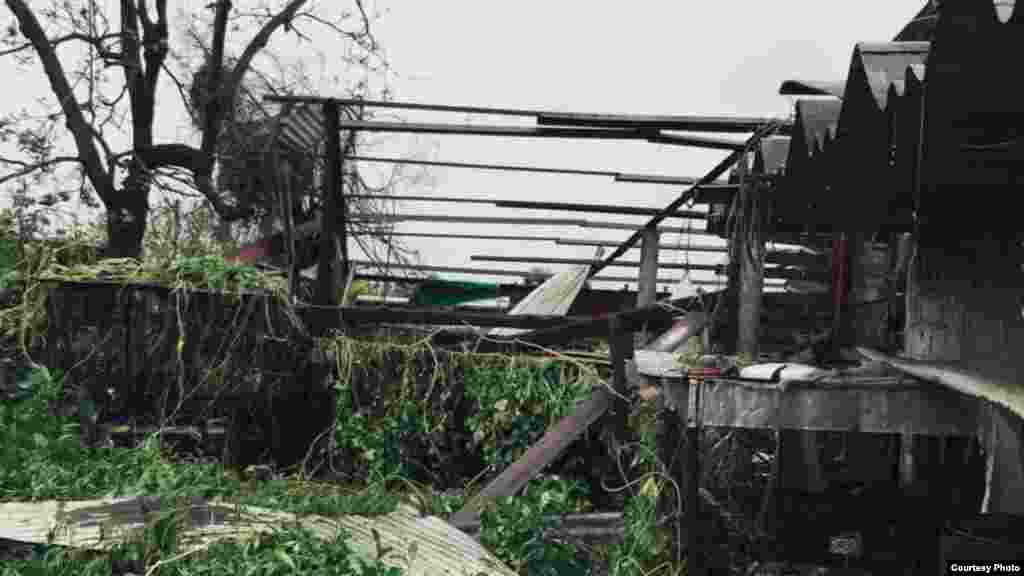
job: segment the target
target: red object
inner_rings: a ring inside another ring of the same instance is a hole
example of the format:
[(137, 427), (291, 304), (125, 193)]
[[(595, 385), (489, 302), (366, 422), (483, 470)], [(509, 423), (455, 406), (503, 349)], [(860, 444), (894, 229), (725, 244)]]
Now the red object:
[(687, 370), (687, 377), (700, 379), (720, 376), (723, 371), (719, 368), (692, 368)]
[(236, 258), (241, 261), (246, 262), (256, 262), (265, 258), (269, 255), (271, 243), (269, 239), (262, 239), (254, 243), (241, 247)]
[(832, 289), (834, 297), (834, 304), (838, 307), (846, 304), (848, 300), (849, 287), (848, 240), (844, 235), (833, 240), (832, 261)]

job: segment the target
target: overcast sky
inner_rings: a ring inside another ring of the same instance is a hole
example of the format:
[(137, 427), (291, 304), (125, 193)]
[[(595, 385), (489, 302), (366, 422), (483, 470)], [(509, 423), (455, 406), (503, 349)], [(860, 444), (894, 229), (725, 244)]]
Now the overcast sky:
[[(889, 41), (922, 6), (921, 0), (722, 2), (604, 2), (523, 0), (518, 2), (390, 2), (391, 13), (377, 25), (377, 33), (400, 77), (393, 81), (395, 100), (587, 112), (772, 116), (787, 116), (792, 112), (793, 99), (777, 95), (781, 81), (794, 77), (829, 80), (845, 78), (856, 41)], [(726, 153), (645, 143), (504, 139), (468, 136), (437, 136), (433, 155), (443, 160), (514, 163), (688, 176), (702, 176)], [(452, 168), (439, 172), (435, 195), (505, 198), (663, 207), (683, 191), (680, 187), (616, 183), (596, 177), (495, 173)], [(589, 258), (592, 249), (540, 243), (410, 239), (428, 264), (525, 269), (529, 264), (469, 262), (473, 254)], [(416, 222), (400, 226), (406, 231), (452, 231), (623, 240), (629, 232), (566, 227), (472, 225)], [(401, 211), (574, 218), (643, 222), (645, 218), (504, 209), (478, 205), (406, 203)], [(464, 122), (459, 115), (409, 113), (408, 120)], [(395, 136), (395, 150), (416, 152), (422, 143)], [(660, 262), (684, 262), (683, 252), (662, 252)], [(633, 276), (637, 269), (610, 268), (604, 274)], [(722, 256), (693, 254), (690, 262), (713, 262)], [(675, 244), (688, 240), (666, 234), (662, 243)], [(499, 123), (502, 118), (473, 118), (476, 122)], [(639, 260), (639, 250), (631, 250), (624, 258)], [(658, 275), (678, 278), (680, 271), (671, 270)], [(665, 224), (679, 227), (685, 222), (671, 218)], [(702, 244), (710, 240), (699, 236), (688, 241)], [(693, 272), (694, 277), (708, 277), (708, 272)]]
[[(723, 2), (605, 2), (520, 0), (516, 2), (367, 0), (367, 7), (387, 11), (374, 30), (395, 72), (388, 82), (397, 101), (589, 112), (766, 116), (789, 116), (793, 101), (776, 93), (781, 82), (789, 78), (843, 80), (856, 41), (889, 41), (920, 8), (923, 0)], [(726, 153), (634, 142), (565, 141), (464, 136), (411, 137), (396, 135), (376, 139), (381, 144), (363, 153), (383, 155), (413, 154), (438, 160), (538, 165), (700, 177)], [(483, 172), (453, 168), (434, 170), (435, 186), (403, 193), (664, 207), (683, 190), (677, 187), (617, 183), (593, 177)], [(590, 258), (593, 249), (551, 244), (406, 238), (406, 244), (420, 252), (423, 263), (459, 267), (527, 269), (529, 264), (470, 262), (472, 254)], [(629, 232), (566, 227), (479, 225), (417, 222), (399, 225), (400, 231), (474, 233), (624, 240)], [(643, 223), (644, 218), (504, 209), (487, 206), (412, 202), (399, 205), (398, 212), (572, 218)], [(0, 74), (17, 81), (0, 98), (2, 112), (11, 111), (47, 88), (38, 69), (26, 73), (0, 63)], [(163, 109), (158, 134), (170, 140), (187, 131), (180, 108), (172, 104)], [(409, 121), (508, 123), (510, 119), (406, 112)], [(328, 59), (309, 58), (311, 68), (328, 77), (339, 72)], [(662, 252), (661, 262), (683, 262), (682, 252)], [(635, 268), (609, 268), (604, 274), (634, 276)], [(444, 275), (455, 279), (509, 280), (495, 277)], [(691, 262), (711, 262), (722, 258), (693, 254)], [(686, 243), (676, 235), (665, 235), (663, 244)], [(287, 49), (296, 58), (304, 57), (302, 46)], [(640, 251), (632, 249), (625, 258), (637, 261)], [(671, 218), (665, 225), (682, 226), (686, 222)], [(675, 269), (658, 276), (680, 277)], [(360, 169), (373, 170), (381, 165), (364, 164)], [(710, 239), (698, 237), (692, 243), (707, 243)]]

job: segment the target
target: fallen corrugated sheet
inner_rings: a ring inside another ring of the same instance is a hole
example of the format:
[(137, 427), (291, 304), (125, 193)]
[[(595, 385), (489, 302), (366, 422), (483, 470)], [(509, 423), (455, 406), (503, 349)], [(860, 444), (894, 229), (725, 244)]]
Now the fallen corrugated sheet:
[[(303, 516), (250, 506), (240, 506), (228, 503), (196, 501), (188, 511), (189, 526), (182, 534), (182, 551), (194, 550), (216, 540), (227, 538), (242, 539), (289, 525), (301, 525), (326, 538), (334, 538), (340, 529), (349, 534), (348, 543), (359, 557), (369, 561), (377, 559), (377, 546), (373, 534), (374, 529), (380, 535), (380, 547), (393, 549), (381, 559), (387, 565), (401, 567), (405, 574), (431, 576), (492, 574), (511, 576), (515, 573), (503, 565), (470, 536), (437, 517), (423, 517), (412, 507), (403, 505), (390, 514), (374, 517), (347, 516), (338, 518)], [(50, 544), (97, 550), (107, 549), (143, 528), (147, 520), (152, 522), (160, 513), (155, 497), (141, 497), (62, 502), (0, 503), (0, 538), (34, 544)]]
[[(565, 316), (585, 284), (590, 270), (590, 265), (580, 265), (561, 272), (548, 279), (520, 301), (509, 311), (508, 315), (542, 315)], [(494, 328), (489, 332), (489, 336), (505, 337), (523, 333), (530, 330), (511, 328)], [(594, 261), (599, 261), (603, 254), (603, 248), (599, 248), (595, 252)]]
[(885, 363), (899, 371), (923, 380), (937, 383), (964, 394), (990, 401), (1007, 408), (1019, 416), (1024, 417), (1024, 389), (1017, 383), (1000, 381), (971, 372), (960, 367), (936, 362), (928, 362), (911, 359), (893, 357), (877, 351), (865, 348), (857, 348), (858, 352), (873, 361)]

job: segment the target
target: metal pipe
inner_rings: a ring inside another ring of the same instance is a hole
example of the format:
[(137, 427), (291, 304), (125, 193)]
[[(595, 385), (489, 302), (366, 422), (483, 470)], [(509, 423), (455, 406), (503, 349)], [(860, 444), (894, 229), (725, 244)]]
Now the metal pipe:
[(370, 121), (344, 121), (339, 124), (341, 129), (370, 132), (380, 132), (459, 135), (548, 138), (636, 140), (646, 140), (650, 134), (635, 130), (537, 127), (454, 124), (390, 122)]
[[(592, 264), (594, 260), (567, 258), (531, 257), (497, 256), (475, 255), (470, 258), (474, 261), (505, 262), (514, 263), (533, 263), (579, 265)], [(657, 266), (663, 269), (695, 270), (718, 271), (722, 269), (722, 265), (714, 264), (670, 263), (662, 263)], [(642, 263), (638, 261), (617, 261), (609, 266), (639, 268)]]
[(339, 105), (473, 114), (535, 117), (539, 125), (580, 126), (639, 128), (708, 132), (754, 132), (763, 125), (774, 122), (787, 123), (783, 120), (761, 118), (628, 114), (594, 114), (510, 108), (430, 104), (347, 98), (335, 98), (312, 96), (282, 95), (264, 96), (265, 101), (284, 103), (316, 103), (335, 102)]
[[(641, 225), (625, 223), (603, 222), (594, 222), (586, 221), (581, 226), (585, 228), (606, 229), (633, 230), (640, 234), (645, 228)], [(697, 229), (678, 227), (667, 227), (658, 226), (657, 229), (660, 233), (672, 233), (696, 236), (702, 236), (717, 237), (719, 236), (702, 229)]]
[[(355, 198), (433, 202), (490, 204), (500, 208), (511, 208), (583, 212), (647, 216), (657, 214), (661, 209), (654, 208), (576, 203), (548, 202), (539, 202), (512, 200), (498, 200), (477, 198), (420, 196), (414, 195), (364, 194), (353, 194), (348, 197)], [(694, 211), (679, 211), (671, 216), (681, 218), (706, 219), (706, 213)]]
[[(389, 268), (431, 272), (444, 272), (456, 274), (498, 276), (522, 277), (529, 275), (530, 271), (518, 271), (502, 269), (483, 269), (413, 264), (391, 263)], [(606, 276), (590, 278), (589, 281), (636, 284), (638, 279), (629, 277)], [(381, 264), (363, 260), (352, 260), (352, 265), (361, 268), (379, 268)], [(670, 278), (658, 278), (658, 284), (672, 284), (678, 282), (678, 279)], [(365, 276), (365, 274), (357, 274), (357, 276)], [(425, 276), (420, 280), (426, 280)]]
[(577, 126), (608, 128), (644, 128), (664, 130), (676, 130), (702, 132), (753, 132), (765, 125), (779, 120), (769, 118), (655, 115), (597, 114), (557, 112), (545, 112), (538, 115), (537, 122), (542, 125)]
[(659, 133), (659, 134), (648, 137), (647, 141), (652, 143), (661, 144), (676, 145), (735, 151), (744, 149), (744, 143), (719, 139), (699, 137), (694, 136)]
[[(637, 183), (650, 183), (674, 185), (692, 185), (697, 182), (699, 178), (648, 174), (638, 174), (596, 170), (560, 168), (536, 167), (521, 165), (514, 165), (462, 162), (421, 160), (357, 155), (351, 155), (344, 158), (355, 161), (444, 167), (467, 168), (471, 169), (520, 172), (609, 177), (614, 178), (616, 182)], [(701, 187), (705, 191), (732, 190), (737, 186), (719, 181)]]
[(317, 103), (334, 102), (344, 106), (351, 106), (355, 105), (369, 107), (458, 113), (534, 117), (541, 113), (540, 111), (508, 108), (501, 108), (413, 103), (404, 103), (388, 101), (355, 99), (351, 98), (337, 98), (310, 96), (269, 95), (263, 98), (267, 101), (282, 103), (290, 102), (309, 103)]
[[(727, 253), (727, 247), (711, 246), (694, 246), (666, 244), (662, 243), (657, 246), (659, 251), (709, 252), (718, 253)], [(615, 241), (589, 240), (565, 239), (556, 239), (555, 243), (561, 245), (590, 246), (594, 246), (613, 247), (621, 245), (621, 242)]]
[(585, 226), (587, 221), (579, 219), (542, 219), (497, 217), (436, 215), (390, 214), (392, 215), (381, 215), (371, 218), (352, 221), (363, 224), (407, 221), (438, 222), (470, 223), (483, 224), (504, 224), (552, 226)]
[(487, 235), (465, 234), (431, 233), (400, 232), (378, 231), (363, 231), (355, 234), (371, 236), (387, 235), (393, 237), (419, 237), (428, 238), (451, 239), (494, 240), (520, 242), (557, 242), (562, 239), (555, 237), (523, 236), (511, 235)]
[[(692, 198), (696, 192), (699, 185), (710, 183), (726, 172), (738, 159), (743, 154), (743, 150), (733, 152), (719, 163), (694, 186), (687, 190), (665, 208), (662, 213), (654, 217), (642, 228), (638, 230), (617, 249), (600, 263), (592, 267), (589, 275), (594, 275), (604, 267), (609, 265), (633, 246), (642, 238), (644, 228), (656, 227), (671, 212), (676, 210)], [(761, 129), (746, 142), (744, 150), (750, 148), (764, 136), (774, 130), (775, 126), (770, 125)]]
[(351, 155), (347, 159), (356, 161), (445, 167), (468, 168), (486, 170), (509, 171), (590, 176), (596, 176), (617, 178), (620, 174), (616, 172), (610, 171), (533, 167), (529, 166), (460, 162), (435, 161)]
[[(516, 201), (501, 200), (493, 202), (497, 207), (506, 208), (539, 209), (614, 214), (646, 216), (652, 216), (659, 213), (661, 209), (631, 206), (621, 206), (575, 203)], [(707, 219), (707, 213), (695, 211), (675, 211), (670, 217), (693, 219)]]

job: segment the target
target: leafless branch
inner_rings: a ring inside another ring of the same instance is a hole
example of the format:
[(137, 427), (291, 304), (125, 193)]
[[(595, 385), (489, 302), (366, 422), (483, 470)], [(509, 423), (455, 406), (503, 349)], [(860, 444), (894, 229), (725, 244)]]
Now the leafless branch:
[[(107, 41), (121, 37), (115, 33), (96, 36), (76, 32), (64, 35), (57, 38), (45, 40), (51, 47), (55, 48), (69, 41), (80, 41), (92, 46), (100, 57), (106, 60), (117, 60), (118, 54), (103, 44)], [(34, 46), (32, 40), (7, 49), (0, 51), (0, 57), (6, 56), (27, 50)]]
[(102, 160), (93, 139), (93, 132), (87, 122), (69, 84), (62, 65), (56, 54), (55, 49), (48, 41), (44, 31), (33, 11), (24, 0), (5, 0), (8, 6), (18, 20), (21, 31), (33, 46), (40, 59), (51, 88), (63, 111), (67, 121), (67, 125), (75, 141), (79, 157), (84, 166), (85, 173), (104, 202), (111, 200), (107, 197), (111, 176), (104, 168)]
[(70, 163), (82, 163), (78, 157), (63, 156), (59, 156), (36, 162), (26, 162), (18, 160), (0, 157), (0, 162), (7, 165), (18, 166), (19, 168), (12, 172), (4, 175), (0, 175), (0, 184), (26, 176), (34, 172), (51, 168), (59, 164)]

